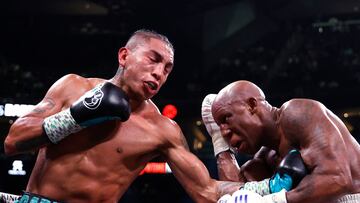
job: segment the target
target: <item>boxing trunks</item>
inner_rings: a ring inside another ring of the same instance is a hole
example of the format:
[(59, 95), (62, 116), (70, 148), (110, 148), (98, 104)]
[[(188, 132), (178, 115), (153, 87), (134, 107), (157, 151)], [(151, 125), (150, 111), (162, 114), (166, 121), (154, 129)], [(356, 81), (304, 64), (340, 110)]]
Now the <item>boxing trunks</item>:
[(15, 203), (61, 203), (61, 202), (39, 195), (27, 192), (24, 191), (22, 195)]
[(337, 202), (338, 203), (360, 203), (360, 193), (356, 194), (352, 194), (346, 195), (340, 198)]

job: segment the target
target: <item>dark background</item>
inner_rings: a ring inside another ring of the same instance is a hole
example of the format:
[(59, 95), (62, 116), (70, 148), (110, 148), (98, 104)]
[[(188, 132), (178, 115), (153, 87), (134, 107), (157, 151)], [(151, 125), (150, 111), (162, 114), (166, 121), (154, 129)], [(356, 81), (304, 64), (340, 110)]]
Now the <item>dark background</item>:
[[(211, 141), (201, 122), (200, 111), (201, 102), (205, 95), (216, 92), (231, 82), (242, 79), (253, 81), (263, 89), (270, 103), (277, 106), (292, 98), (310, 98), (318, 100), (330, 108), (344, 121), (355, 138), (359, 141), (360, 103), (360, 2), (355, 0), (338, 1), (334, 0), (211, 0), (155, 1), (133, 0), (67, 0), (39, 1), (12, 0), (0, 2), (0, 103), (35, 104), (40, 101), (51, 84), (65, 74), (74, 73), (84, 76), (109, 78), (113, 76), (117, 68), (117, 51), (134, 31), (141, 28), (152, 29), (168, 36), (175, 48), (175, 67), (167, 82), (154, 100), (161, 110), (166, 104), (171, 103), (178, 107), (178, 114), (175, 118), (182, 128), (192, 150), (207, 166), (212, 177), (217, 178), (216, 164), (212, 150)], [(144, 174), (134, 182), (120, 202), (192, 202), (171, 174), (154, 175)], [(18, 194), (24, 188), (35, 159), (35, 155), (24, 155), (13, 157), (6, 157), (3, 153), (3, 146), (0, 144), (0, 191)], [(12, 176), (6, 175), (13, 161), (19, 159), (24, 162), (24, 168), (29, 173), (25, 176)], [(4, 140), (11, 123), (17, 118), (0, 116), (0, 139)], [(240, 164), (247, 157), (238, 156)]]

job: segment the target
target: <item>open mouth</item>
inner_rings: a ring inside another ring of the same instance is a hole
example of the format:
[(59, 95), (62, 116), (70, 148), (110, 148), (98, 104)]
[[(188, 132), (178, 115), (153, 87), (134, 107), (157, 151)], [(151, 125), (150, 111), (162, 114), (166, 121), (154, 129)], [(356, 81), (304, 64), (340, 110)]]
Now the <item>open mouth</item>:
[(242, 141), (240, 141), (236, 146), (235, 148), (239, 151), (243, 151), (245, 147), (245, 143)]
[(150, 81), (149, 81), (144, 82), (148, 85), (151, 90), (157, 90), (158, 85), (154, 82)]

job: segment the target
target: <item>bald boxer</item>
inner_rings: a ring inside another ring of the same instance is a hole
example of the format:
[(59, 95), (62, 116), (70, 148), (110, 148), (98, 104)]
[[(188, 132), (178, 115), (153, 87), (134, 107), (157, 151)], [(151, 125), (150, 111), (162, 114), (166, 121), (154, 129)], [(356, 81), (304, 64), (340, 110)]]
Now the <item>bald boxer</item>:
[(114, 77), (108, 80), (99, 78), (86, 78), (73, 74), (66, 75), (52, 85), (41, 102), (37, 105), (33, 111), (17, 119), (11, 127), (5, 141), (5, 152), (9, 155), (31, 151), (39, 150), (37, 159), (25, 192), (19, 202), (31, 202), (35, 201), (52, 202), (117, 202), (149, 161), (159, 156), (165, 158), (175, 176), (193, 199), (197, 202), (215, 202), (223, 194), (230, 193), (239, 188), (240, 183), (218, 182), (210, 178), (208, 171), (200, 160), (189, 151), (184, 135), (178, 125), (173, 121), (161, 115), (158, 109), (151, 99), (160, 89), (167, 79), (173, 68), (174, 58), (174, 50), (172, 45), (166, 37), (155, 32), (146, 30), (139, 30), (132, 35), (124, 47), (120, 48), (118, 55), (119, 68)]
[(215, 156), (217, 160), (218, 172), (220, 180), (227, 180), (244, 182), (245, 183), (240, 189), (255, 192), (262, 196), (278, 192), (284, 189), (288, 191), (295, 187), (307, 173), (306, 167), (298, 151), (292, 151), (285, 156), (282, 160), (277, 156), (275, 151), (263, 146), (253, 157), (240, 167), (239, 167), (235, 158), (235, 150), (231, 148), (224, 138), (222, 137), (220, 127), (216, 124), (211, 111), (213, 102), (216, 97), (216, 94), (209, 94), (204, 99), (202, 103), (202, 118), (208, 132), (212, 139)]
[(216, 97), (212, 105), (212, 114), (221, 131), (222, 137), (237, 151), (242, 153), (255, 154), (263, 145), (275, 151), (280, 158), (299, 152), (309, 172), (294, 189), (287, 192), (283, 191), (263, 197), (262, 202), (296, 203), (311, 202), (318, 203), (341, 202), (360, 202), (360, 147), (341, 120), (320, 102), (308, 99), (293, 99), (285, 103), (279, 108), (273, 107), (266, 101), (263, 91), (256, 85), (248, 81), (236, 81), (223, 88)]

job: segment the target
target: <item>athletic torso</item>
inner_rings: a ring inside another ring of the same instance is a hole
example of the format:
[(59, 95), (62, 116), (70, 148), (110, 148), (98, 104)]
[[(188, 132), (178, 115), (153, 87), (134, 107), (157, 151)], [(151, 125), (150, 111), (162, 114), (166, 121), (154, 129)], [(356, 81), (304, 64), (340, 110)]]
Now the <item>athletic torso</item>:
[[(129, 120), (125, 122), (111, 121), (85, 129), (75, 134), (71, 135), (56, 145), (50, 145), (47, 147), (40, 149), (36, 163), (32, 173), (27, 187), (27, 191), (43, 195), (53, 199), (61, 200), (65, 200), (69, 202), (117, 202), (122, 195), (144, 167), (148, 161), (159, 155), (158, 149), (165, 143), (164, 130), (162, 126), (172, 123), (168, 119), (164, 118), (158, 111), (154, 104), (150, 101), (145, 101), (142, 107), (131, 114)], [(71, 98), (66, 101), (63, 108), (69, 107), (71, 103), (75, 101), (84, 93), (92, 88), (102, 80), (93, 79), (79, 91), (74, 91)]]

